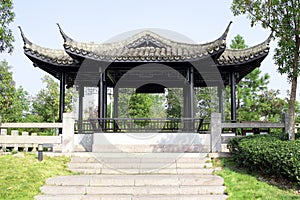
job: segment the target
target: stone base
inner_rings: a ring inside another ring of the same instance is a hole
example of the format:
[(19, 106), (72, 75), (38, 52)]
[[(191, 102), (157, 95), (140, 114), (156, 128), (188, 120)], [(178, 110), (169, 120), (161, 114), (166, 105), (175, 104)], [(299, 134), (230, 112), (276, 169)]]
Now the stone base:
[(206, 153), (210, 152), (210, 134), (186, 133), (95, 133), (93, 139), (94, 143), (92, 149), (93, 152), (118, 152), (141, 153), (153, 153), (157, 152), (180, 153), (185, 153), (183, 152), (194, 153), (204, 152)]

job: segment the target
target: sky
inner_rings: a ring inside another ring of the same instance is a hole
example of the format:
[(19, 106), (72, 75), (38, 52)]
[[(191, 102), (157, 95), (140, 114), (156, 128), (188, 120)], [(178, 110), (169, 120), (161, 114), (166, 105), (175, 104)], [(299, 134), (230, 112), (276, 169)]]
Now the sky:
[[(40, 69), (33, 66), (31, 61), (23, 54), (23, 43), (17, 26), (21, 26), (27, 38), (36, 44), (45, 47), (57, 49), (63, 49), (63, 40), (58, 30), (56, 23), (60, 24), (66, 34), (77, 41), (101, 43), (106, 41), (119, 34), (138, 29), (147, 29), (151, 28), (169, 30), (179, 33), (198, 43), (205, 43), (219, 38), (223, 33), (230, 21), (233, 21), (227, 39), (227, 47), (233, 38), (238, 34), (242, 35), (248, 46), (253, 46), (262, 42), (269, 36), (270, 31), (264, 29), (260, 26), (250, 27), (250, 21), (244, 16), (233, 16), (230, 9), (231, 1), (225, 0), (212, 0), (208, 1), (200, 0), (153, 0), (149, 1), (135, 0), (87, 0), (83, 1), (71, 0), (49, 0), (45, 1), (31, 0), (14, 0), (15, 19), (11, 26), (16, 40), (14, 44), (15, 48), (12, 54), (0, 53), (0, 60), (6, 59), (12, 67), (13, 77), (18, 87), (21, 86), (32, 95), (35, 95), (41, 88), (45, 87), (40, 79), (47, 74)], [(261, 68), (262, 72), (270, 74), (271, 78), (269, 88), (274, 89), (280, 89), (282, 97), (286, 96), (286, 92), (290, 87), (285, 76), (279, 74), (272, 58), (276, 43), (274, 40), (270, 46), (270, 52), (268, 56), (262, 63)]]

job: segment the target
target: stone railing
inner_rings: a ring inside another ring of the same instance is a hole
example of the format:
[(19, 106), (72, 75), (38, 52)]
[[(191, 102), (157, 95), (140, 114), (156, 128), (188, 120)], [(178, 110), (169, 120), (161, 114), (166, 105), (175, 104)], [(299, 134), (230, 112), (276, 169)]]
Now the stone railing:
[(237, 136), (234, 132), (230, 133), (223, 133), (222, 130), (225, 129), (235, 129), (239, 128), (246, 129), (248, 128), (253, 129), (257, 129), (264, 128), (262, 129), (278, 128), (282, 128), (283, 130), (287, 130), (286, 126), (288, 121), (286, 114), (283, 118), (282, 122), (273, 123), (271, 122), (243, 122), (239, 123), (223, 122), (222, 121), (221, 113), (212, 113), (211, 118), (210, 130), (211, 134), (211, 152), (221, 152), (222, 150), (222, 144), (226, 144), (229, 139)]
[[(19, 147), (23, 147), (25, 151), (32, 147), (34, 152), (39, 144), (43, 145), (48, 144), (54, 145), (58, 148), (63, 152), (73, 152), (74, 134), (74, 120), (72, 114), (68, 113), (63, 113), (63, 123), (1, 123), (0, 126), (1, 131), (0, 134), (0, 144), (4, 150), (7, 147), (13, 147), (16, 151)], [(10, 135), (7, 134), (7, 128), (11, 129), (16, 128), (62, 128), (62, 134), (57, 136), (39, 136), (35, 133), (30, 134), (27, 132), (22, 132), (22, 136), (18, 134), (20, 133), (16, 130), (12, 130)]]

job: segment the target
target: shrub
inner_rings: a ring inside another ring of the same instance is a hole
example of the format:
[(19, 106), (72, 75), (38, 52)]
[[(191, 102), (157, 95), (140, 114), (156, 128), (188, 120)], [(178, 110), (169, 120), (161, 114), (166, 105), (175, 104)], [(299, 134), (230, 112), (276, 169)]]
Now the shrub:
[(234, 159), (239, 165), (247, 168), (252, 171), (258, 171), (270, 175), (280, 176), (296, 182), (300, 185), (300, 140), (291, 141), (287, 141), (287, 135), (283, 134), (277, 134), (273, 135), (272, 134), (268, 135), (258, 135), (245, 137), (241, 137), (235, 138), (229, 141), (228, 147), (231, 152)]

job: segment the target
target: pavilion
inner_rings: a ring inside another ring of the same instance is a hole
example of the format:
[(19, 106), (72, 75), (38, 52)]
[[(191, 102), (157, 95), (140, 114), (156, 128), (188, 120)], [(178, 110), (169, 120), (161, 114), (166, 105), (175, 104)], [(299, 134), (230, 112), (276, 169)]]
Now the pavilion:
[(226, 86), (230, 86), (231, 92), (231, 121), (236, 122), (236, 84), (252, 71), (261, 65), (261, 63), (268, 54), (269, 48), (270, 37), (265, 41), (255, 46), (241, 50), (233, 50), (226, 48), (226, 39), (231, 21), (224, 33), (217, 39), (211, 42), (202, 44), (197, 44), (178, 42), (164, 37), (151, 31), (143, 31), (120, 41), (104, 43), (99, 44), (78, 42), (67, 35), (58, 24), (58, 27), (64, 41), (63, 45), (64, 49), (60, 50), (45, 48), (37, 45), (28, 40), (21, 29), (21, 32), (24, 43), (24, 53), (33, 63), (33, 65), (52, 75), (60, 81), (60, 108), (59, 117), (60, 121), (64, 112), (65, 87), (71, 87), (75, 85), (79, 92), (79, 108), (78, 121), (82, 120), (82, 99), (84, 95), (84, 87), (98, 87), (98, 117), (102, 119), (106, 118), (107, 108), (107, 87), (114, 88), (113, 94), (114, 96), (114, 118), (118, 118), (118, 102), (119, 88), (137, 88), (136, 92), (145, 93), (158, 93), (163, 92), (165, 88), (183, 88), (184, 112), (182, 117), (194, 119), (194, 87), (217, 87), (219, 99), (219, 112), (223, 113), (223, 91)]

